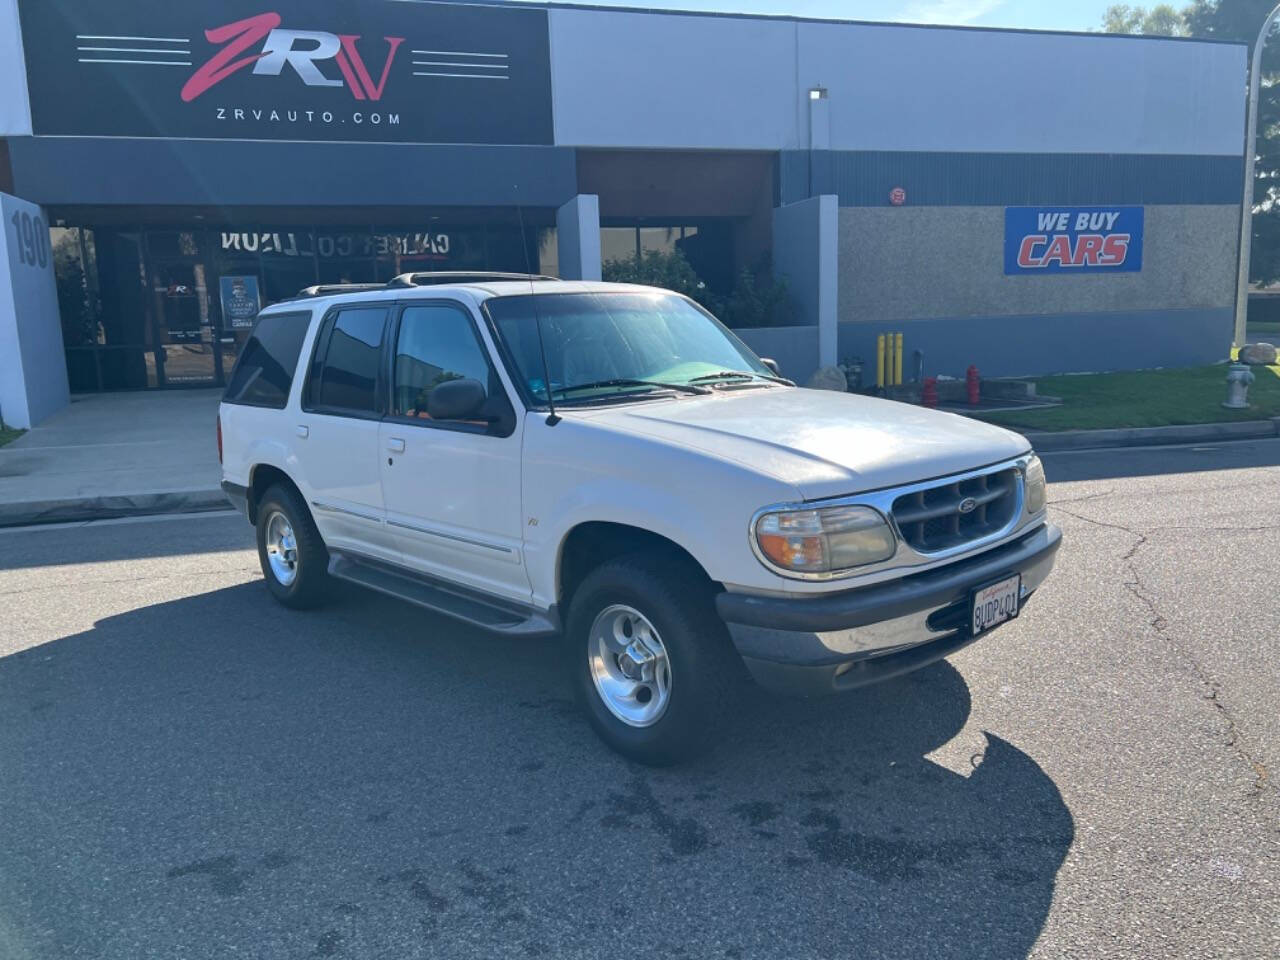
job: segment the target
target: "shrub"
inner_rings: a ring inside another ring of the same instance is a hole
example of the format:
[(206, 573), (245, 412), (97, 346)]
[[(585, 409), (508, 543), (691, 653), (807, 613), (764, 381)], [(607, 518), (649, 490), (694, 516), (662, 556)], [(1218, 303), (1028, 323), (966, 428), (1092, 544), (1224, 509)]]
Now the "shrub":
[(721, 313), (721, 319), (730, 327), (742, 328), (776, 326), (786, 326), (794, 323), (796, 312), (785, 281), (771, 278), (764, 282), (759, 282), (752, 271), (745, 269), (739, 274), (732, 292), (724, 304)]
[[(738, 276), (733, 289), (727, 298), (717, 297), (697, 275), (682, 252), (678, 250), (667, 252), (649, 250), (637, 257), (606, 261), (602, 269), (602, 279), (611, 282), (633, 283), (665, 288), (686, 295), (706, 308), (728, 326), (739, 328), (789, 325), (794, 323), (796, 312), (785, 281), (769, 279), (763, 282), (757, 280), (757, 272), (744, 268)], [(767, 274), (769, 265), (765, 262), (760, 272)]]
[(602, 279), (609, 282), (634, 283), (669, 289), (687, 296), (715, 312), (715, 299), (703, 281), (699, 278), (681, 251), (666, 252), (650, 250), (637, 257), (606, 261), (602, 268)]

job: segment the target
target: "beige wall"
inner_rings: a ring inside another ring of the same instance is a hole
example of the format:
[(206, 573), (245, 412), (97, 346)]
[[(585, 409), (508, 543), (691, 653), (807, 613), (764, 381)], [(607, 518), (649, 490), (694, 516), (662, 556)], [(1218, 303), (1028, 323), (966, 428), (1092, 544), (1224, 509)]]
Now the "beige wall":
[(873, 322), (950, 317), (1074, 314), (1094, 312), (1222, 308), (1231, 306), (1234, 297), (1238, 208), (1230, 206), (1172, 205), (1145, 207), (1143, 270), (1132, 273), (1071, 275), (1005, 276), (1003, 262), (1004, 207), (890, 207), (842, 208), (839, 212), (839, 280), (838, 317), (841, 322)]

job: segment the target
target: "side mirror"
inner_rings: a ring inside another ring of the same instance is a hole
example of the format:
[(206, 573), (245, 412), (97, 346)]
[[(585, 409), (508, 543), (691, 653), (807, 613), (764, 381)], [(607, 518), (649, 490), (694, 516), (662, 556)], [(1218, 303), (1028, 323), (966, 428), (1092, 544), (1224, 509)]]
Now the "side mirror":
[(776, 376), (781, 376), (780, 368), (776, 360), (769, 358), (760, 357), (760, 361)]
[(431, 391), (428, 400), (428, 413), (432, 420), (483, 420), (488, 419), (484, 408), (487, 397), (485, 387), (477, 380), (469, 378), (461, 378), (442, 382)]

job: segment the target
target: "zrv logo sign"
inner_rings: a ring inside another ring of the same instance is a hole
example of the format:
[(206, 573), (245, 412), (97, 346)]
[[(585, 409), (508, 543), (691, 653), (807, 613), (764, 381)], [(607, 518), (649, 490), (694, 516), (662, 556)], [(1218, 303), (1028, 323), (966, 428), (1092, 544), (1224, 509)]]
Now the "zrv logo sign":
[(1005, 274), (1133, 272), (1141, 271), (1144, 208), (1139, 206), (1118, 207), (1006, 207), (1005, 222)]
[(34, 135), (521, 145), (553, 142), (547, 11), (515, 5), (325, 0), (18, 0)]
[[(384, 37), (388, 47), (378, 80), (374, 81), (357, 46), (360, 35), (340, 35), (322, 31), (281, 29), (282, 17), (276, 13), (266, 13), (205, 31), (209, 44), (226, 44), (187, 80), (181, 91), (182, 101), (192, 101), (235, 72), (252, 66), (252, 74), (278, 77), (288, 64), (306, 86), (314, 87), (348, 87), (356, 100), (380, 101), (396, 51), (404, 41), (404, 37)], [(325, 74), (317, 64), (332, 60), (342, 76), (334, 77)], [(242, 55), (261, 44), (260, 53)]]

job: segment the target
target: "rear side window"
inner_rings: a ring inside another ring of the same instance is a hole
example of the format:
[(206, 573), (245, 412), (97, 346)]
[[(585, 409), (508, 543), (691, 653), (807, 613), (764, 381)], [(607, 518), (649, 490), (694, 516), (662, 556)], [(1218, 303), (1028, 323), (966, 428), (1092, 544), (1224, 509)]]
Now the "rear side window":
[(310, 313), (264, 314), (258, 321), (242, 352), (223, 397), (223, 402), (281, 409), (285, 408), (302, 347), (309, 325)]
[(317, 407), (361, 413), (373, 413), (378, 411), (377, 390), (382, 341), (388, 310), (383, 307), (362, 307), (341, 310), (332, 324), (323, 355), (317, 354), (317, 365), (310, 391), (310, 402)]

